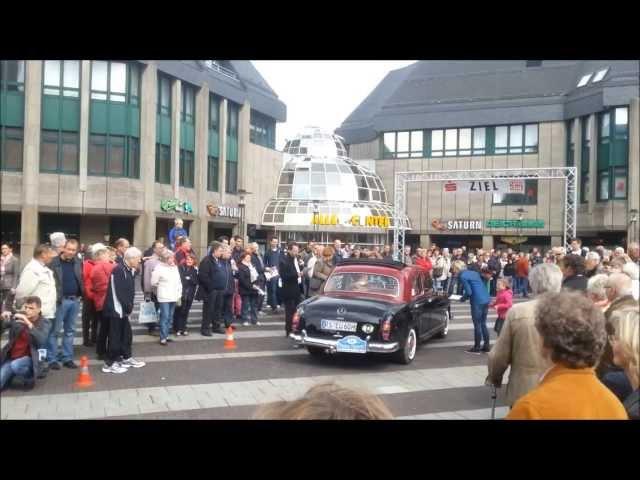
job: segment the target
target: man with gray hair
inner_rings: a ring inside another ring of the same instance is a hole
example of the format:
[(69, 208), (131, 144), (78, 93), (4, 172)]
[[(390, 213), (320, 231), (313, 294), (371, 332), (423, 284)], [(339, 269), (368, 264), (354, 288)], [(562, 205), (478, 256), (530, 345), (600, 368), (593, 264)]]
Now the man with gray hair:
[(55, 232), (49, 235), (51, 244), (55, 252), (55, 256), (60, 255), (64, 249), (67, 241), (65, 234), (62, 232)]
[(637, 242), (632, 242), (628, 245), (627, 252), (627, 253), (632, 262), (633, 262), (637, 265), (640, 266), (640, 244)]
[(608, 275), (604, 274), (598, 274), (593, 276), (588, 280), (586, 292), (588, 298), (590, 298), (596, 307), (600, 308), (604, 313), (608, 308), (610, 303), (607, 294), (606, 286), (608, 281)]
[(134, 281), (135, 272), (139, 267), (143, 253), (135, 247), (129, 247), (123, 255), (123, 262), (116, 265), (111, 274), (104, 307), (103, 314), (109, 318), (108, 348), (105, 363), (101, 370), (105, 373), (125, 373), (130, 367), (139, 368), (145, 366), (145, 362), (139, 361), (132, 357), (132, 331), (129, 319), (134, 307), (135, 286)]
[(596, 275), (603, 273), (602, 268), (600, 263), (601, 259), (599, 254), (595, 251), (589, 251), (585, 257), (585, 266), (584, 275), (586, 278), (590, 278)]
[(605, 315), (607, 322), (614, 311), (630, 307), (633, 308), (638, 308), (638, 302), (634, 299), (632, 289), (632, 282), (630, 277), (623, 273), (614, 273), (609, 276), (606, 286), (608, 298), (611, 304)]
[[(510, 365), (509, 381), (507, 387), (506, 397), (507, 403), (511, 406), (521, 397), (537, 386), (540, 377), (551, 365), (543, 358), (541, 350), (541, 338), (535, 326), (535, 313), (539, 301), (535, 299), (515, 305), (508, 312), (500, 335), (488, 356), (488, 376), (487, 381), (499, 387), (502, 383), (503, 375)], [(563, 276), (561, 270), (557, 265), (550, 263), (542, 263), (530, 270), (528, 277), (531, 289), (535, 297), (547, 292), (556, 293), (561, 291)]]

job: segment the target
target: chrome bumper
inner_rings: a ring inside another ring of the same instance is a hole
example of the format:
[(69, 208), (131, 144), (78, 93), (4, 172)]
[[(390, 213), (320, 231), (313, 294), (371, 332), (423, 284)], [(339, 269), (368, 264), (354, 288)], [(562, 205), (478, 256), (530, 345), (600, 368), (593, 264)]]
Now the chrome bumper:
[[(306, 331), (302, 329), (301, 334), (290, 333), (289, 336), (296, 344), (304, 346), (310, 346), (327, 349), (332, 353), (336, 353), (337, 351), (336, 347), (338, 339), (334, 340), (318, 338), (314, 338), (307, 335)], [(397, 342), (382, 343), (378, 342), (367, 342), (367, 353), (391, 353), (399, 350), (399, 343)]]

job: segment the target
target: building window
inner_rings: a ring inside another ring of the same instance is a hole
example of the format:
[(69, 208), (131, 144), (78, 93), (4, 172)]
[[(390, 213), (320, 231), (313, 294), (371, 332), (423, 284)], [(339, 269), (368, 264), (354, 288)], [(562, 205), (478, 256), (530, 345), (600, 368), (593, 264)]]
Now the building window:
[(509, 154), (536, 153), (538, 150), (538, 124), (529, 124), (527, 125), (521, 125), (499, 126), (495, 128), (495, 154)]
[(25, 70), (25, 63), (21, 60), (0, 60), (0, 89), (4, 91), (13, 91), (24, 92)]
[(155, 182), (163, 184), (170, 184), (171, 174), (171, 155), (170, 146), (158, 143), (156, 143), (155, 168)]
[(227, 114), (228, 118), (227, 125), (227, 140), (226, 183), (226, 193), (236, 193), (238, 188), (238, 133), (239, 107), (234, 103), (228, 102)]
[(214, 131), (219, 132), (220, 120), (220, 98), (214, 95), (210, 95), (209, 124), (209, 129)]
[(0, 169), (8, 171), (21, 171), (23, 166), (23, 134), (24, 98), (25, 62), (20, 60), (0, 60)]
[(79, 97), (80, 81), (80, 62), (77, 60), (67, 60), (63, 61), (57, 60), (48, 60), (44, 62), (44, 94), (57, 96), (60, 95), (68, 97)]
[(567, 143), (566, 146), (566, 166), (571, 167), (575, 165), (575, 153), (574, 134), (574, 130), (575, 120), (569, 120), (565, 122)]
[(43, 130), (41, 133), (41, 143), (40, 172), (71, 174), (78, 174), (79, 170), (79, 134), (76, 132), (65, 132), (53, 130)]
[(421, 130), (413, 131), (385, 132), (383, 136), (383, 158), (420, 158), (424, 157), (424, 132)]
[(238, 166), (237, 162), (227, 162), (226, 177), (226, 192), (232, 194), (237, 193), (237, 186)]
[(275, 149), (275, 143), (276, 121), (272, 118), (255, 111), (251, 109), (250, 118), (250, 141), (255, 144), (263, 146), (268, 148)]
[(628, 107), (617, 107), (600, 114), (599, 118), (597, 174), (597, 201), (606, 201), (612, 199), (627, 199), (628, 161)]
[(525, 179), (525, 193), (493, 193), (493, 205), (537, 205), (538, 185), (538, 181), (535, 179)]
[(190, 188), (194, 188), (194, 152), (187, 150), (181, 149), (180, 151), (179, 166), (180, 170), (179, 181), (179, 185), (183, 187)]
[(88, 171), (89, 175), (117, 177), (139, 178), (139, 146), (137, 138), (118, 135), (99, 135), (91, 134), (89, 142), (89, 153)]
[(1, 170), (12, 171), (22, 171), (23, 163), (23, 128), (13, 128), (2, 126), (0, 128), (0, 166)]
[(132, 63), (105, 61), (92, 61), (91, 80), (91, 99), (107, 101), (117, 103), (128, 103), (134, 105), (138, 105), (139, 101), (139, 88), (140, 76), (138, 64)]
[(194, 115), (195, 93), (195, 89), (184, 83), (182, 85), (181, 121), (192, 124), (194, 123)]
[(588, 116), (581, 119), (581, 141), (582, 145), (581, 152), (581, 182), (580, 199), (581, 203), (586, 203), (589, 201), (590, 193), (590, 155), (591, 147), (592, 117)]
[(171, 82), (170, 78), (162, 75), (158, 75), (158, 109), (157, 113), (161, 115), (170, 116), (171, 114)]
[(218, 192), (219, 190), (219, 158), (212, 156), (208, 156), (207, 173), (207, 191)]

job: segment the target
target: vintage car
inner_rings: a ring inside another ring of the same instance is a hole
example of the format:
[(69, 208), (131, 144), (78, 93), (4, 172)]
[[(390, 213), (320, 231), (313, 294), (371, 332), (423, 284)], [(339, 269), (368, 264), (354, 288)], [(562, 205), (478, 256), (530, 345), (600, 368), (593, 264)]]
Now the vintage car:
[(451, 316), (448, 297), (435, 294), (429, 272), (420, 266), (406, 265), (400, 262), (368, 259), (348, 259), (339, 263), (327, 280), (320, 295), (308, 299), (300, 304), (293, 318), (293, 330), (289, 337), (297, 344), (305, 346), (310, 354), (317, 355), (328, 353), (350, 353), (355, 354), (378, 353), (391, 354), (398, 363), (409, 364), (414, 360), (418, 343), (432, 337), (442, 338), (447, 335)]

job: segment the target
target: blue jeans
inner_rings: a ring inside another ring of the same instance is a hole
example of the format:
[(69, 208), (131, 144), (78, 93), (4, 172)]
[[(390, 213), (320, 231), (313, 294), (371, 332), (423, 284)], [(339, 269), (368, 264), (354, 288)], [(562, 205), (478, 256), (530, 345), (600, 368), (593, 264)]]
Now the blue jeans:
[(241, 312), (243, 322), (248, 322), (252, 324), (257, 324), (257, 317), (256, 304), (258, 299), (257, 296), (253, 296), (249, 295), (245, 296), (243, 294), (242, 299), (242, 314)]
[(160, 318), (159, 324), (160, 328), (160, 339), (163, 340), (168, 338), (173, 321), (173, 318), (175, 310), (175, 302), (159, 302)]
[(24, 356), (17, 359), (11, 360), (12, 359), (7, 359), (0, 369), (0, 390), (2, 390), (10, 383), (11, 379), (15, 376), (21, 377), (26, 380), (30, 380), (33, 379), (33, 368), (31, 356)]
[[(49, 334), (46, 345), (47, 351), (47, 362), (52, 363), (57, 362), (59, 357), (62, 363), (73, 360), (73, 344), (75, 328), (75, 321), (78, 315), (80, 304), (79, 300), (64, 299), (57, 306), (54, 322)], [(62, 356), (58, 355), (58, 337), (61, 326), (63, 327)]]
[(529, 286), (528, 281), (528, 277), (522, 277), (520, 281), (520, 286), (522, 294), (524, 297), (528, 297), (528, 288)]
[(270, 307), (274, 309), (279, 305), (278, 296), (278, 281), (279, 277), (277, 277), (272, 279), (267, 282), (267, 294), (268, 298), (267, 302)]
[(486, 325), (488, 312), (488, 304), (479, 305), (477, 304), (471, 303), (471, 313), (474, 329), (474, 348), (480, 348), (481, 338), (483, 341), (483, 348), (488, 349), (490, 345), (490, 341), (489, 332)]

